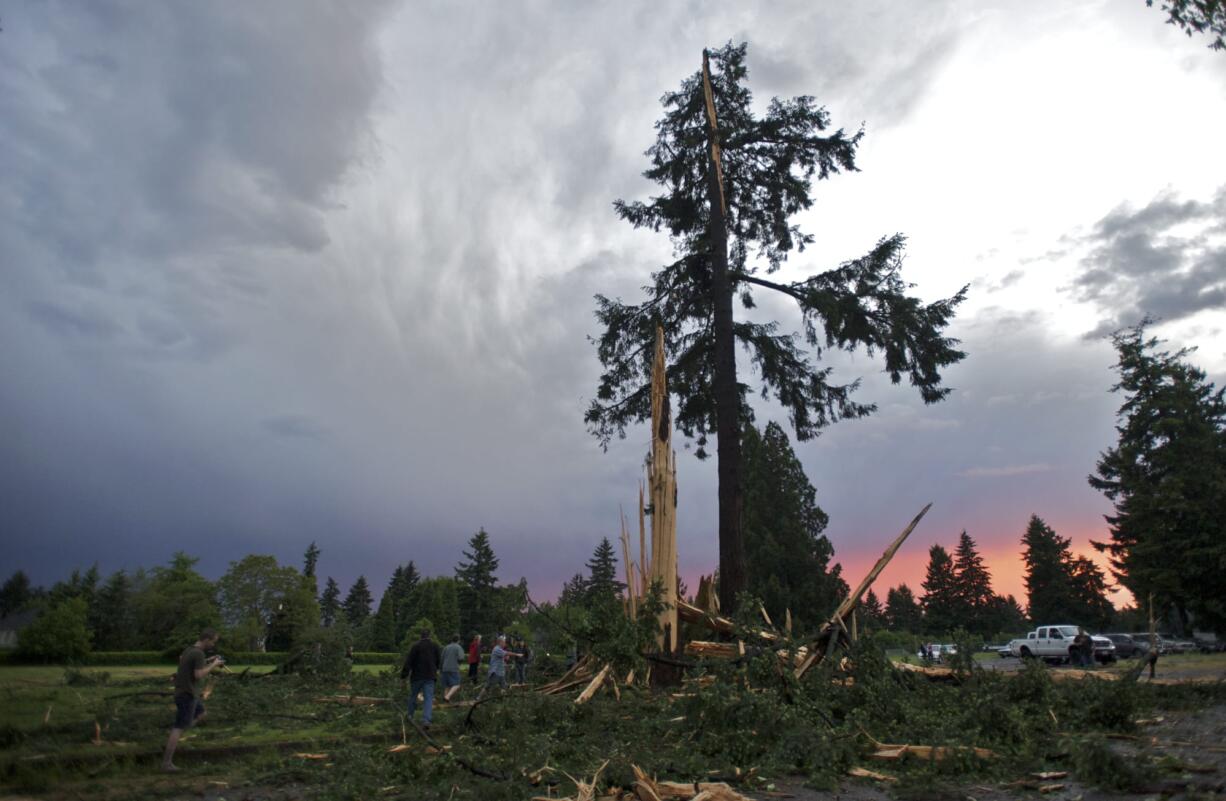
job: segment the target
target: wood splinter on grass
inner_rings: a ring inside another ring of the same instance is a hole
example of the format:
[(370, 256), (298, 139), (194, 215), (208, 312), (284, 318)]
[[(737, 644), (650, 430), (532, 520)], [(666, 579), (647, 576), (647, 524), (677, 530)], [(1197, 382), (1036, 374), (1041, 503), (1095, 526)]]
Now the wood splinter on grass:
[(886, 783), (893, 783), (899, 781), (896, 777), (859, 767), (853, 767), (848, 770), (848, 775), (853, 777), (870, 779), (876, 781)]

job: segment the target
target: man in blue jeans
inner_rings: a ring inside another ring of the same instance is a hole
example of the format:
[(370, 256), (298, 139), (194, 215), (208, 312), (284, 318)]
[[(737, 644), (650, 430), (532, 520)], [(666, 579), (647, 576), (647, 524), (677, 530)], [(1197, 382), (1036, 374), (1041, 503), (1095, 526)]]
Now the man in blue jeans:
[(423, 712), (423, 725), (428, 728), (431, 724), (435, 682), (441, 659), (441, 650), (437, 643), (431, 641), (429, 629), (422, 628), (420, 639), (410, 647), (401, 672), (402, 681), (407, 678), (410, 684), (410, 693), (407, 707), (409, 719), (412, 720), (416, 709), (416, 701), (419, 694), (424, 695)]

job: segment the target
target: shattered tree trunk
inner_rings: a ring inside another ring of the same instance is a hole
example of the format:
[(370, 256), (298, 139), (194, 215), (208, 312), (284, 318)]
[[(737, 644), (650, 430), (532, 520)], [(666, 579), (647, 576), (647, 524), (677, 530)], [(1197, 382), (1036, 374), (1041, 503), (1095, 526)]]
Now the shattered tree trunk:
[(650, 489), (652, 542), (651, 571), (652, 580), (660, 583), (663, 594), (661, 599), (666, 606), (658, 618), (661, 631), (658, 641), (660, 651), (673, 655), (677, 650), (678, 628), (677, 601), (676, 498), (676, 473), (675, 454), (671, 446), (671, 415), (667, 388), (663, 328), (657, 325), (657, 338), (651, 386), (652, 432), (652, 447), (648, 470), (648, 484)]

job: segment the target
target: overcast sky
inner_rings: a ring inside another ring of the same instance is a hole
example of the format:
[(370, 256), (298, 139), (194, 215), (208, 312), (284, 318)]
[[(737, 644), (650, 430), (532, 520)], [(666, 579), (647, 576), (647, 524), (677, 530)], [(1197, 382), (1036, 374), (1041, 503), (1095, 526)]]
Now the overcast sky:
[[(754, 98), (812, 93), (845, 128), (866, 127), (859, 172), (820, 184), (805, 224), (818, 243), (785, 269), (799, 277), (865, 253), (881, 235), (909, 236), (905, 275), (928, 300), (972, 286), (954, 329), (969, 357), (948, 373), (950, 400), (928, 408), (863, 355), (836, 361), (840, 379), (864, 378), (860, 399), (881, 406), (869, 420), (842, 423), (797, 448), (827, 512), (836, 555), (854, 581), (926, 501), (935, 506), (876, 589), (905, 580), (918, 590), (929, 544), (952, 546), (963, 527), (980, 542), (1001, 591), (1019, 593), (1018, 538), (1035, 512), (1084, 550), (1104, 533), (1105, 502), (1084, 481), (1113, 435), (1112, 351), (1102, 334), (1152, 313), (1173, 345), (1199, 345), (1194, 360), (1220, 382), (1226, 366), (1226, 56), (1173, 28), (1143, 2), (704, 3), (8, 2), (0, 16), (0, 573), (24, 567), (42, 584), (96, 561), (104, 571), (163, 562), (177, 549), (197, 555), (210, 577), (250, 551), (297, 563), (311, 539), (324, 550), (320, 570), (347, 585), (361, 573), (382, 589), (394, 565), (413, 559), (426, 574), (450, 573), (468, 536), (485, 526), (509, 581), (526, 575), (536, 595), (549, 598), (634, 505), (648, 434), (641, 426), (604, 454), (581, 420), (596, 387), (594, 292), (638, 300), (638, 288), (671, 253), (667, 238), (620, 223), (610, 203), (655, 191), (641, 176), (661, 97), (700, 65), (702, 47), (745, 40)], [(715, 464), (679, 454), (679, 555), (684, 576), (711, 571), (716, 561)], [(768, 302), (764, 309), (796, 329), (795, 310)], [(761, 404), (759, 422), (783, 416)]]

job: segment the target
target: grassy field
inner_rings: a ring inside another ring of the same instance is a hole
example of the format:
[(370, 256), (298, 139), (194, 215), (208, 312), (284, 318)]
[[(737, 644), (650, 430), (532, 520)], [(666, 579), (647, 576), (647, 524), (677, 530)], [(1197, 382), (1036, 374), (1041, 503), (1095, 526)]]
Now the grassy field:
[[(998, 756), (988, 761), (965, 755), (939, 765), (910, 761), (883, 766), (914, 791), (973, 783), (1005, 786), (1036, 770), (1080, 770), (1097, 786), (1116, 781), (1113, 772), (1093, 767), (1115, 759), (1074, 738), (1136, 733), (1136, 720), (1166, 709), (1169, 719), (1224, 707), (1226, 687), (1160, 687), (1118, 682), (1052, 682), (1042, 665), (1020, 666), (1019, 672), (978, 671), (957, 685), (898, 675), (878, 653), (853, 654), (852, 674), (842, 679), (827, 665), (800, 684), (781, 684), (771, 656), (738, 666), (707, 664), (693, 673), (708, 675), (714, 683), (692, 683), (674, 693), (624, 687), (618, 700), (606, 688), (584, 707), (572, 703), (579, 689), (551, 697), (518, 688), (474, 709), (470, 703), (436, 707), (431, 747), (403, 716), (405, 690), (388, 666), (361, 666), (343, 681), (322, 682), (268, 673), (266, 665), (217, 677), (208, 701), (209, 721), (187, 733), (181, 750), (182, 773), (165, 777), (155, 769), (173, 714), (168, 665), (67, 670), (59, 667), (0, 667), (0, 795), (6, 790), (50, 799), (195, 798), (366, 798), (511, 799), (541, 795), (554, 782), (553, 796), (574, 792), (565, 774), (588, 777), (606, 760), (605, 782), (627, 787), (635, 764), (665, 778), (686, 781), (717, 776), (738, 778), (746, 791), (770, 792), (781, 781), (802, 798), (826, 798), (794, 785), (834, 788), (852, 765), (884, 768), (866, 759), (872, 740), (991, 748)], [(1159, 673), (1226, 674), (1226, 655), (1185, 655), (1160, 661)], [(1139, 765), (1158, 765), (1150, 772), (1129, 774), (1137, 787), (1171, 765), (1139, 753)], [(376, 699), (372, 704), (349, 705), (326, 699), (352, 695)], [(847, 798), (879, 798), (853, 786)], [(468, 702), (476, 692), (467, 686), (459, 700)]]

